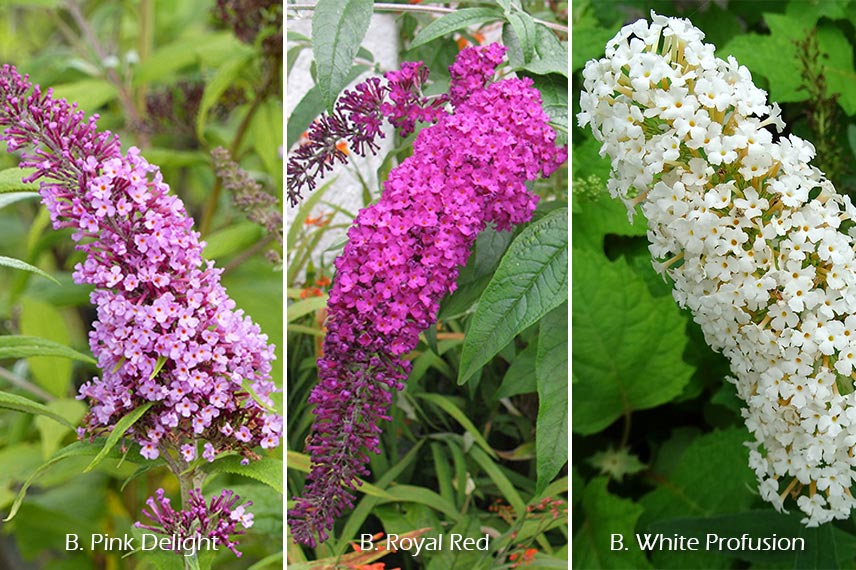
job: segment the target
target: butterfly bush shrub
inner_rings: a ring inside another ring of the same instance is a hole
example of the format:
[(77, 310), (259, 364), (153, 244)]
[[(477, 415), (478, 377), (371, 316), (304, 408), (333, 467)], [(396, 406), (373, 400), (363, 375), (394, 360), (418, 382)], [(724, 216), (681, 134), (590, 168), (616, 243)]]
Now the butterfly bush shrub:
[(608, 186), (611, 195), (624, 201), (631, 216), (639, 205), (646, 219), (655, 268), (672, 280), (674, 298), (681, 306), (689, 308), (711, 347), (728, 357), (748, 430), (753, 434), (749, 462), (758, 479), (760, 496), (782, 511), (793, 497), (808, 527), (848, 517), (855, 503), (851, 494), (856, 440), (856, 372), (856, 261), (854, 247), (856, 210), (848, 197), (837, 193), (821, 171), (810, 165), (815, 153), (813, 145), (793, 135), (779, 136), (784, 126), (778, 106), (767, 102), (766, 93), (754, 85), (750, 73), (731, 56), (725, 61), (714, 56), (714, 46), (702, 42), (704, 35), (687, 20), (652, 15), (652, 22), (641, 20), (625, 27), (607, 44), (605, 58), (586, 64), (578, 118), (581, 126), (589, 126), (613, 165)]
[[(448, 93), (430, 101), (417, 91), (428, 75), (419, 63), (408, 63), (386, 75), (388, 88), (373, 78), (345, 95), (333, 116), (322, 119), (309, 134), (309, 140), (289, 162), (295, 185), (321, 172), (330, 161), (319, 159), (324, 147), (335, 153), (332, 142), (346, 136), (341, 130), (349, 123), (356, 127), (349, 139), (369, 148), (383, 116), (407, 135), (419, 120), (434, 124), (421, 130), (413, 144), (413, 154), (390, 172), (379, 201), (360, 211), (348, 232), (348, 243), (335, 262), (336, 273), (328, 303), (323, 355), (318, 361), (319, 381), (310, 398), (315, 419), (307, 445), (313, 465), (303, 493), (287, 516), (295, 540), (313, 546), (326, 540), (336, 518), (353, 506), (358, 477), (368, 475), (368, 452), (379, 452), (381, 425), (387, 420), (394, 391), (402, 389), (412, 363), (404, 356), (416, 347), (419, 335), (435, 321), (441, 299), (456, 289), (456, 280), (478, 234), (490, 224), (502, 231), (531, 219), (539, 197), (528, 191), (525, 182), (550, 174), (566, 160), (566, 148), (558, 148), (539, 94), (528, 78), (493, 80), (497, 66), (503, 62), (504, 46), (496, 44), (463, 49), (450, 69), (451, 81)], [(298, 166), (314, 160), (316, 170)], [(391, 102), (379, 102), (386, 91)]]
[[(138, 409), (144, 413), (127, 431), (147, 460), (162, 457), (181, 482), (183, 500), (190, 502), (177, 523), (161, 489), (149, 502), (148, 516), (157, 524), (143, 527), (185, 538), (202, 533), (220, 538), (239, 556), (229, 537), (238, 521), (246, 528), (252, 524), (231, 492), (225, 491), (207, 506), (199, 489), (203, 475), (195, 461), (199, 457), (210, 462), (223, 453), (239, 453), (244, 463), (260, 458), (256, 450), (278, 447), (283, 425), (270, 397), (276, 389), (270, 377), (274, 349), (263, 332), (234, 304), (220, 282), (221, 271), (202, 258), (202, 243), (180, 199), (170, 193), (157, 167), (148, 163), (133, 146), (123, 155), (118, 137), (96, 129), (96, 117), (87, 119), (82, 111), (30, 82), (9, 64), (0, 68), (0, 126), (9, 151), (22, 151), (21, 167), (35, 169), (25, 180), (40, 181), (40, 194), (55, 229), (70, 228), (77, 248), (87, 255), (74, 269), (74, 282), (95, 286), (91, 298), (98, 315), (89, 336), (91, 349), (103, 373), (81, 387), (79, 397), (91, 405), (78, 437), (91, 439), (115, 430), (118, 421)], [(191, 524), (194, 516), (205, 524)]]

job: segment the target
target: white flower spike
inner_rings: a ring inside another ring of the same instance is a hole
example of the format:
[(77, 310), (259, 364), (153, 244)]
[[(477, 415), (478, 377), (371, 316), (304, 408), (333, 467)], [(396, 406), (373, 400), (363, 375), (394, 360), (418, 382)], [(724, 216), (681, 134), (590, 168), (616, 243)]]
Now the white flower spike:
[(760, 495), (781, 512), (789, 495), (805, 516), (801, 521), (809, 527), (847, 517), (856, 503), (849, 489), (856, 478), (856, 394), (853, 381), (856, 376), (856, 210), (848, 197), (839, 195), (821, 171), (809, 164), (815, 153), (812, 144), (792, 135), (780, 138), (765, 127), (784, 128), (777, 104), (768, 105), (765, 92), (754, 85), (749, 71), (730, 56), (726, 62), (714, 56), (714, 46), (702, 43), (703, 33), (686, 20), (652, 15), (653, 24), (641, 20), (622, 29), (606, 46), (606, 58), (586, 64), (579, 124), (590, 125), (596, 139), (602, 143), (601, 155), (612, 158), (609, 192), (632, 208), (639, 204), (647, 220), (655, 268), (672, 278), (677, 303), (690, 309), (712, 347), (728, 356), (738, 393), (746, 404), (742, 414), (756, 441), (750, 444), (750, 466), (758, 477)]

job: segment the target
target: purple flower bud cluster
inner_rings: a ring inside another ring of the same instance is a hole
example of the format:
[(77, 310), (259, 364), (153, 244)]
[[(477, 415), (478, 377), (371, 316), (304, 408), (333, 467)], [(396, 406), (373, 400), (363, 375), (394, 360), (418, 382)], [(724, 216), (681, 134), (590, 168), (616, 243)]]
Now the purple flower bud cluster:
[[(319, 381), (310, 398), (316, 418), (307, 446), (313, 464), (302, 496), (288, 515), (294, 540), (312, 546), (326, 539), (336, 517), (352, 506), (358, 477), (368, 475), (366, 451), (379, 452), (380, 421), (387, 420), (393, 389), (401, 389), (412, 365), (404, 356), (418, 344), (418, 335), (435, 321), (441, 299), (455, 290), (459, 269), (465, 264), (476, 236), (491, 222), (501, 231), (530, 219), (539, 198), (526, 190), (525, 181), (549, 175), (566, 160), (567, 148), (557, 148), (539, 94), (529, 79), (507, 79), (484, 87), (483, 83), (457, 105), (454, 113), (441, 116), (435, 125), (419, 131), (412, 156), (390, 172), (380, 201), (360, 212), (348, 232), (349, 242), (335, 264), (337, 270), (328, 305), (327, 331), (322, 358), (318, 359)], [(484, 78), (486, 58), (472, 56), (474, 52), (505, 53), (501, 46), (463, 50), (455, 67), (461, 79), (469, 74), (465, 62), (474, 62), (472, 73)]]
[(428, 79), (428, 69), (420, 62), (405, 62), (399, 70), (386, 72), (386, 86), (376, 76), (359, 84), (352, 90), (345, 91), (337, 102), (332, 114), (323, 114), (312, 124), (306, 134), (307, 140), (292, 152), (287, 163), (287, 192), (290, 205), (295, 206), (302, 197), (302, 189), (314, 190), (316, 180), (332, 169), (335, 162), (346, 163), (348, 155), (341, 143), (346, 142), (347, 146), (360, 156), (365, 156), (367, 151), (374, 153), (379, 149), (376, 139), (385, 137), (381, 129), (385, 117), (406, 136), (413, 132), (416, 122), (435, 122), (444, 112), (442, 107), (447, 100), (444, 96), (432, 100), (422, 95), (422, 87)]
[(39, 190), (55, 228), (73, 228), (76, 248), (86, 253), (85, 261), (75, 266), (74, 280), (96, 286), (91, 296), (98, 317), (90, 334), (90, 346), (103, 375), (81, 386), (79, 399), (88, 398), (91, 407), (78, 434), (94, 436), (110, 431), (121, 417), (149, 402), (155, 403), (129, 432), (142, 447), (141, 455), (153, 460), (166, 450), (177, 452), (186, 463), (196, 459), (201, 444), (203, 458), (212, 461), (217, 454), (237, 450), (247, 460), (258, 457), (252, 449), (277, 447), (281, 436), (282, 418), (270, 408), (275, 387), (269, 376), (275, 349), (253, 321), (237, 309), (220, 282), (220, 271), (202, 259), (202, 246), (181, 201), (170, 193), (157, 167), (149, 164), (134, 147), (122, 156), (116, 135), (97, 131), (94, 117), (86, 121), (83, 113), (63, 100), (55, 100), (8, 65), (0, 69), (0, 123), (10, 151), (27, 146), (34, 150), (23, 155), (21, 166), (35, 169), (29, 180), (44, 179)]
[(135, 522), (135, 527), (166, 535), (173, 539), (169, 542), (173, 549), (178, 551), (186, 549), (183, 545), (192, 545), (199, 544), (199, 538), (211, 539), (216, 547), (224, 546), (230, 549), (238, 558), (243, 554), (236, 549), (238, 543), (229, 536), (245, 534), (243, 530), (235, 530), (239, 523), (244, 529), (252, 527), (254, 515), (245, 510), (252, 505), (251, 501), (235, 507), (241, 498), (229, 490), (224, 490), (207, 505), (200, 489), (189, 490), (188, 508), (176, 511), (172, 508), (170, 499), (166, 497), (163, 489), (158, 489), (154, 495), (146, 500), (147, 509), (142, 510), (143, 514), (155, 524), (151, 525)]
[(406, 137), (414, 131), (416, 122), (435, 123), (445, 112), (443, 107), (448, 100), (446, 96), (439, 97), (432, 100), (422, 95), (422, 87), (427, 81), (430, 70), (419, 62), (404, 62), (399, 69), (385, 73), (385, 77), (389, 83), (389, 98), (392, 102), (381, 104), (381, 111), (399, 131), (402, 136)]

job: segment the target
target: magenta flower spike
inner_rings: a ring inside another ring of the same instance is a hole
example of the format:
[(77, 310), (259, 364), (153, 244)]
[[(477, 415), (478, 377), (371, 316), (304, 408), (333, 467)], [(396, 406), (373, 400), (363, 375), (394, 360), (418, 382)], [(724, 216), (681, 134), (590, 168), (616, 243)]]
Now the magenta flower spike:
[[(567, 149), (554, 146), (555, 134), (530, 79), (507, 79), (485, 86), (501, 61), (506, 48), (495, 45), (463, 49), (452, 69), (451, 101), (455, 109), (452, 114), (416, 101), (410, 96), (393, 91), (392, 100), (402, 105), (383, 108), (400, 128), (412, 129), (413, 121), (428, 119), (437, 123), (420, 131), (415, 141), (413, 155), (391, 171), (379, 202), (360, 211), (348, 233), (349, 241), (335, 264), (337, 270), (328, 302), (327, 330), (322, 358), (318, 360), (319, 382), (310, 396), (316, 418), (307, 445), (313, 464), (302, 495), (287, 515), (294, 540), (312, 547), (326, 540), (336, 518), (353, 505), (358, 478), (367, 475), (368, 452), (379, 452), (381, 423), (388, 419), (393, 390), (401, 390), (412, 365), (404, 356), (416, 347), (419, 334), (435, 321), (441, 299), (455, 290), (459, 269), (465, 264), (478, 233), (491, 223), (500, 231), (531, 219), (539, 197), (527, 191), (524, 182), (548, 175), (566, 160)], [(418, 64), (406, 64), (392, 77), (400, 83), (423, 81)]]

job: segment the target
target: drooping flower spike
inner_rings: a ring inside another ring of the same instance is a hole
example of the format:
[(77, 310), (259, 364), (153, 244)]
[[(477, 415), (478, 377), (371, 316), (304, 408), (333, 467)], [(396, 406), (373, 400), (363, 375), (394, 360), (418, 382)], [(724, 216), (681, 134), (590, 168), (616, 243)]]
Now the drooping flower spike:
[(524, 183), (552, 172), (566, 159), (566, 148), (558, 148), (538, 93), (529, 79), (508, 79), (485, 86), (505, 52), (502, 46), (462, 50), (453, 71), (454, 112), (437, 117), (437, 123), (420, 131), (411, 156), (390, 172), (379, 202), (360, 211), (348, 233), (349, 241), (335, 265), (337, 270), (329, 300), (327, 327), (322, 358), (318, 359), (319, 381), (310, 398), (316, 418), (307, 447), (313, 463), (303, 494), (289, 512), (289, 525), (296, 541), (313, 546), (326, 539), (335, 519), (352, 506), (358, 477), (368, 475), (368, 452), (379, 452), (381, 423), (387, 419), (393, 391), (401, 389), (411, 366), (405, 355), (417, 346), (419, 334), (434, 322), (442, 297), (455, 290), (459, 268), (465, 264), (475, 238), (490, 222), (501, 231), (530, 219), (539, 198), (528, 191)]
[(715, 57), (713, 45), (701, 43), (704, 35), (687, 20), (652, 15), (652, 23), (641, 20), (622, 29), (606, 46), (606, 57), (586, 64), (579, 125), (590, 125), (596, 139), (602, 143), (601, 154), (612, 159), (612, 172), (608, 185), (611, 194), (624, 200), (631, 211), (639, 204), (645, 216), (656, 268), (671, 278), (677, 303), (690, 309), (711, 347), (728, 356), (747, 427), (757, 440), (750, 445), (750, 464), (759, 481), (761, 496), (782, 511), (788, 495), (794, 497), (808, 527), (848, 517), (856, 502), (850, 492), (856, 465), (856, 394), (853, 382), (856, 363), (856, 211), (848, 196), (839, 195), (820, 171), (809, 164), (815, 152), (811, 144), (793, 135), (777, 137), (766, 127), (784, 128), (777, 104), (768, 105), (765, 92), (755, 86), (748, 70), (731, 57), (726, 61)]
[(72, 228), (76, 247), (87, 255), (74, 269), (74, 281), (96, 286), (91, 298), (99, 316), (90, 334), (90, 347), (103, 374), (80, 387), (80, 399), (87, 399), (92, 406), (78, 435), (91, 437), (111, 431), (119, 419), (140, 406), (152, 405), (129, 433), (141, 446), (142, 455), (152, 460), (167, 450), (186, 465), (200, 454), (211, 462), (217, 454), (235, 450), (247, 460), (258, 457), (253, 449), (278, 447), (283, 421), (271, 408), (274, 388), (270, 375), (274, 349), (257, 325), (237, 308), (220, 283), (220, 271), (202, 257), (202, 244), (181, 201), (170, 193), (157, 167), (149, 164), (135, 147), (122, 154), (117, 136), (96, 130), (96, 116), (86, 120), (83, 112), (35, 86), (8, 64), (0, 69), (0, 127), (9, 150), (24, 150), (21, 166), (36, 169), (27, 180), (41, 180), (40, 193), (55, 228)]

